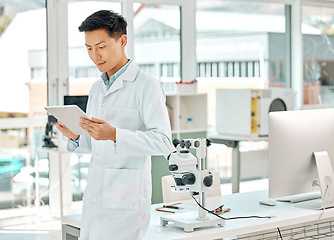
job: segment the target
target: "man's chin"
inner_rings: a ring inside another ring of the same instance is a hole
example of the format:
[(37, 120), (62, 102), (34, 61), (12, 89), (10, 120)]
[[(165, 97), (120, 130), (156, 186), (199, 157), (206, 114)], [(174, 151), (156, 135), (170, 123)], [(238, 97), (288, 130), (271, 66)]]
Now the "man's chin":
[(105, 67), (98, 66), (97, 67), (100, 72), (105, 72), (107, 71), (103, 68)]

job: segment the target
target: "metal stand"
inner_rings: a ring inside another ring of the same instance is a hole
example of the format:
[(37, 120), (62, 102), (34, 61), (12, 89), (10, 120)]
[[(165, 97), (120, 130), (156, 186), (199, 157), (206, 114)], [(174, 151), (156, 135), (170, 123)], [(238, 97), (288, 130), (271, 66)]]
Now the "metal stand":
[(317, 199), (303, 202), (295, 204), (296, 207), (315, 209), (320, 209), (334, 207), (334, 188), (333, 184), (334, 178), (334, 174), (330, 159), (326, 150), (321, 152), (314, 152), (313, 154), (316, 162), (318, 173), (318, 177), (320, 185), (321, 195), (321, 199)]

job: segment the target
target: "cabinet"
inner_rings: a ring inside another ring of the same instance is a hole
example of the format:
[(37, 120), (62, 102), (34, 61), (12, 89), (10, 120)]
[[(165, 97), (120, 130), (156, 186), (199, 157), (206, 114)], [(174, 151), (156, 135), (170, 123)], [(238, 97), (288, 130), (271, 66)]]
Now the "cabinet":
[[(207, 124), (207, 94), (187, 93), (179, 93), (177, 94), (166, 94), (166, 103), (169, 110), (172, 128), (172, 139), (179, 138), (177, 139), (194, 138), (206, 138)], [(152, 203), (162, 203), (161, 177), (170, 174), (168, 167), (169, 165), (167, 160), (162, 156), (152, 156)]]
[(207, 94), (187, 93), (179, 93), (177, 94), (166, 94), (166, 103), (169, 110), (172, 128), (172, 133), (177, 135), (175, 136), (180, 139), (181, 133), (207, 132)]

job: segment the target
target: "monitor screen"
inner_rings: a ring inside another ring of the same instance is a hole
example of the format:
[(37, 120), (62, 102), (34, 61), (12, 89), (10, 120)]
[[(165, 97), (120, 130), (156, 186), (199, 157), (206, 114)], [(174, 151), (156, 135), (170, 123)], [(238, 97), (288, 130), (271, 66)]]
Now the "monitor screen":
[(319, 164), (317, 165), (314, 157), (313, 152), (320, 152), (327, 151), (331, 165), (334, 166), (334, 109), (317, 109), (315, 110), (303, 110), (297, 111), (275, 112), (269, 113), (269, 145), (268, 149), (269, 155), (269, 198), (276, 198), (294, 195), (310, 193), (320, 190), (318, 178), (318, 170)]
[(75, 96), (64, 96), (64, 105), (76, 105), (80, 108), (85, 112), (86, 112), (87, 103), (88, 99), (88, 95), (79, 95)]

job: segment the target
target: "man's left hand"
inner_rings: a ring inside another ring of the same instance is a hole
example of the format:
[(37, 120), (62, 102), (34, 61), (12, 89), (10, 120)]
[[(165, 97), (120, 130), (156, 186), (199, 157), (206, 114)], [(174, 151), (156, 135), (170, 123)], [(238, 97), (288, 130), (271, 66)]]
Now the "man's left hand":
[(116, 128), (113, 127), (102, 119), (93, 118), (90, 120), (84, 118), (80, 118), (80, 121), (79, 126), (88, 132), (89, 135), (96, 140), (111, 140), (115, 142), (116, 140)]

